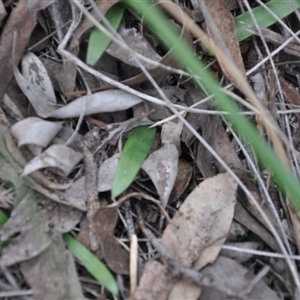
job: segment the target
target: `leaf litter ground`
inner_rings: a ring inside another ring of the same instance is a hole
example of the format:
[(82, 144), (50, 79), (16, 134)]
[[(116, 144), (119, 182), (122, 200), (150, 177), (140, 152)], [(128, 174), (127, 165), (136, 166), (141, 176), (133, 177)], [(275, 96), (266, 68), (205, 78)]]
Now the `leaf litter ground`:
[[(270, 174), (258, 164), (250, 144), (242, 141), (239, 135), (207, 99), (203, 88), (197, 89), (192, 77), (173, 56), (173, 48), (166, 52), (159, 44), (158, 40), (142, 23), (143, 19), (116, 1), (75, 1), (55, 0), (42, 3), (25, 1), (0, 1), (2, 24), (0, 52), (0, 96), (1, 100), (0, 163), (0, 206), (2, 215), (0, 265), (0, 297), (9, 299), (168, 299), (296, 299), (299, 291), (298, 255), (300, 244), (298, 215), (271, 179)], [(178, 5), (170, 1), (159, 1), (161, 6), (170, 16), (169, 22), (178, 32), (178, 43), (186, 41), (209, 67), (212, 73), (240, 104), (263, 136), (267, 137), (296, 174), (300, 174), (298, 161), (299, 131), (299, 72), (296, 59), (300, 56), (298, 39), (287, 45), (271, 59), (259, 67), (260, 62), (299, 29), (299, 20), (293, 10), (300, 6), (297, 0), (292, 10), (287, 4), (278, 12), (279, 20), (271, 18), (260, 1), (244, 1), (224, 0), (199, 2), (191, 0)], [(294, 150), (288, 153), (271, 131), (267, 120), (254, 113), (262, 107), (276, 121)], [(109, 44), (103, 34), (92, 27), (99, 21), (108, 29), (103, 13), (118, 30), (117, 42)], [(199, 141), (183, 122), (173, 116), (172, 108), (179, 110), (187, 122), (200, 134), (206, 143)], [(241, 78), (250, 80), (258, 104), (240, 95), (247, 94)], [(268, 29), (257, 28), (243, 11), (251, 9), (260, 26), (273, 26)], [(240, 188), (224, 166), (224, 162), (238, 177), (247, 189), (248, 194)], [(245, 30), (240, 20), (251, 22)], [(146, 72), (155, 79), (156, 84), (151, 84)], [(290, 257), (284, 259), (282, 244)], [(274, 0), (266, 5), (275, 11)], [(205, 27), (208, 35), (202, 34), (199, 26)], [(283, 244), (272, 233), (270, 223)], [(156, 132), (146, 128), (156, 124)]]

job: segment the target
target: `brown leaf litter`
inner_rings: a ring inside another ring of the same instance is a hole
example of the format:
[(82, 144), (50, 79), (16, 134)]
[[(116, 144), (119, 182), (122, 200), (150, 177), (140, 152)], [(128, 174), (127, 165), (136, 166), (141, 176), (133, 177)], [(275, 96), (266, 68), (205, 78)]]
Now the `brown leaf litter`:
[[(297, 255), (300, 248), (299, 219), (272, 181), (269, 172), (259, 167), (250, 145), (240, 140), (238, 129), (234, 131), (205, 95), (205, 90), (198, 90), (180, 63), (174, 59), (172, 49), (164, 51), (139, 18), (128, 9), (125, 13), (118, 32), (130, 48), (130, 52), (113, 41), (93, 68), (85, 64), (87, 39), (94, 23), (82, 13), (74, 1), (66, 0), (34, 1), (24, 0), (16, 1), (2, 0), (0, 4), (1, 38), (0, 51), (0, 209), (9, 215), (9, 219), (0, 229), (1, 246), (0, 257), (0, 295), (8, 299), (17, 293), (26, 299), (71, 299), (115, 299), (73, 256), (66, 248), (62, 235), (69, 232), (100, 259), (117, 279), (120, 299), (285, 299), (296, 298), (299, 276), (296, 261), (271, 256), (283, 252), (276, 239), (271, 233), (270, 222), (290, 254)], [(183, 9), (170, 0), (158, 0), (156, 5), (164, 9), (179, 34), (179, 42), (186, 41), (208, 65), (214, 53), (217, 63), (213, 63), (215, 77), (233, 85), (231, 94), (247, 111), (252, 104), (262, 113), (252, 118), (253, 112), (246, 112), (285, 160), (287, 151), (276, 134), (270, 131), (271, 116), (287, 134), (291, 145), (297, 147), (300, 141), (299, 111), (291, 112), (299, 107), (299, 68), (295, 61), (282, 68), (282, 63), (299, 56), (299, 46), (296, 40), (284, 48), (274, 61), (278, 63), (277, 69), (269, 70), (269, 62), (247, 77), (246, 73), (268, 53), (259, 40), (247, 39), (246, 44), (239, 44), (235, 29), (234, 16), (242, 12), (240, 1), (227, 0), (207, 1), (183, 1)], [(112, 200), (110, 192), (122, 149), (131, 130), (140, 125), (151, 125), (160, 121), (151, 151), (134, 181), (120, 197)], [(141, 62), (173, 105), (201, 136), (204, 142), (199, 141), (181, 121), (174, 117), (168, 106), (161, 99), (159, 91), (154, 90), (132, 55), (133, 51), (148, 59)], [(271, 48), (286, 41), (286, 30), (278, 25), (260, 31)], [(85, 1), (93, 17), (100, 22), (99, 9), (104, 15), (118, 1)], [(299, 174), (296, 150), (288, 153), (291, 158), (289, 165)], [(248, 195), (225, 169), (224, 162), (242, 181)], [(300, 24), (293, 15), (284, 20), (294, 30)], [(255, 35), (259, 35), (257, 29), (248, 27)], [(269, 223), (262, 217), (262, 212), (267, 216)], [(265, 109), (271, 111), (265, 119)], [(223, 163), (217, 160), (215, 153), (222, 159)]]

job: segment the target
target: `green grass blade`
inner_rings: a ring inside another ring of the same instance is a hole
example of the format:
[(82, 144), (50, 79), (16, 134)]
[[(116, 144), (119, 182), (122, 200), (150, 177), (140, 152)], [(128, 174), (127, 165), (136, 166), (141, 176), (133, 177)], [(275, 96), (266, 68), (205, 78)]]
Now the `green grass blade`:
[[(1, 209), (0, 211), (0, 226), (4, 225), (6, 223), (9, 218)], [(0, 250), (1, 250), (3, 245), (3, 241), (1, 239), (0, 241)]]
[[(269, 9), (281, 19), (285, 18), (287, 16), (293, 12), (300, 7), (300, 0), (292, 0), (290, 4), (288, 0), (273, 0), (265, 4)], [(245, 23), (249, 25), (254, 25), (254, 22), (249, 12), (245, 12), (235, 18), (236, 27), (237, 31), (238, 39), (240, 42), (244, 40), (252, 35), (247, 29), (247, 25), (243, 24)], [(252, 9), (252, 11), (259, 26), (265, 28), (270, 26), (276, 23), (278, 21), (263, 7), (259, 6)]]
[(106, 266), (93, 254), (84, 246), (78, 241), (69, 234), (64, 234), (63, 238), (66, 243), (68, 248), (72, 253), (84, 266), (93, 277), (110, 292), (116, 295), (118, 294), (118, 289), (117, 284), (113, 276)]
[[(102, 55), (112, 40), (96, 28), (94, 28), (91, 33), (89, 39), (86, 60), (87, 64), (94, 65)], [(107, 12), (106, 17), (112, 26), (116, 29), (119, 27), (121, 21), (125, 10), (123, 5), (121, 4), (116, 4)]]
[(184, 42), (178, 44), (178, 35), (162, 13), (156, 6), (152, 6), (148, 1), (144, 1), (124, 0), (124, 2), (138, 14), (143, 15), (144, 19), (149, 27), (157, 36), (163, 45), (169, 45), (173, 46), (173, 54), (182, 65), (190, 69), (193, 73), (201, 78), (201, 82), (208, 92), (215, 95), (214, 99), (218, 108), (230, 113), (226, 118), (232, 123), (234, 128), (242, 133), (244, 140), (250, 142), (261, 164), (270, 170), (272, 177), (278, 185), (280, 189), (290, 197), (291, 201), (299, 216), (300, 216), (300, 186), (299, 182), (292, 174), (288, 168), (284, 165), (280, 159), (274, 152), (266, 141), (259, 133), (253, 124), (244, 116), (239, 113), (240, 111), (236, 103), (231, 100), (228, 96), (223, 93), (209, 71), (207, 71), (201, 61), (195, 56), (192, 48)]
[(1, 209), (0, 211), (0, 226), (4, 225), (7, 221), (9, 218)]
[(148, 126), (140, 126), (133, 129), (126, 142), (120, 158), (115, 177), (114, 178), (112, 190), (112, 197), (115, 198), (116, 197), (126, 190), (133, 181), (135, 177), (142, 165), (145, 159), (149, 153), (153, 142), (156, 131), (155, 128), (148, 129)]

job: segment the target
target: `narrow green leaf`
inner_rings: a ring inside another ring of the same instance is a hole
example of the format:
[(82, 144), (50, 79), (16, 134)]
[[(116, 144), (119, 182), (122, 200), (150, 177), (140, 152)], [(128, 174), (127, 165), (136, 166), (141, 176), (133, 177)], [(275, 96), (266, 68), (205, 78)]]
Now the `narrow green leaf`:
[[(265, 4), (276, 16), (281, 19), (286, 17), (300, 7), (300, 1), (298, 0), (289, 1), (285, 0), (280, 1), (278, 0), (273, 0)], [(235, 18), (235, 20), (237, 31), (238, 39), (240, 42), (244, 40), (252, 35), (247, 29), (247, 25), (254, 25), (254, 22), (249, 12), (245, 12)], [(277, 21), (264, 7), (260, 6), (251, 9), (259, 26), (265, 28), (270, 26), (276, 23)]]
[(147, 156), (150, 151), (154, 138), (157, 129), (153, 128), (149, 129), (147, 125), (134, 128), (128, 138), (123, 149), (114, 179), (112, 190), (112, 197), (115, 198), (128, 188), (135, 178), (135, 177)]
[(0, 211), (0, 226), (4, 225), (7, 221), (9, 218), (1, 209)]
[(104, 287), (113, 294), (118, 295), (118, 289), (117, 284), (113, 276), (107, 267), (93, 254), (84, 246), (78, 241), (69, 234), (64, 234), (63, 238), (72, 254), (80, 261), (92, 276)]
[[(103, 33), (96, 28), (94, 28), (91, 33), (89, 39), (86, 60), (87, 64), (94, 65), (102, 55), (112, 40)], [(112, 26), (116, 29), (118, 28), (122, 19), (124, 13), (125, 7), (121, 4), (117, 4), (112, 7), (109, 10), (106, 15), (106, 17)]]

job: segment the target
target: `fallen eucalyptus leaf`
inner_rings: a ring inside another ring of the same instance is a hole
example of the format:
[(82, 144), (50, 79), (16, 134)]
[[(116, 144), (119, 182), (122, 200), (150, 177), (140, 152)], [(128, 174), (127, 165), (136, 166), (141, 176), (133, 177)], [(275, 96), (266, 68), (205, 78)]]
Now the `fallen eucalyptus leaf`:
[(120, 153), (117, 153), (103, 162), (100, 166), (98, 170), (98, 192), (102, 192), (111, 190), (112, 188), (114, 178), (117, 168), (120, 157)]
[(148, 175), (152, 181), (160, 197), (160, 199), (164, 207), (166, 207), (169, 199), (170, 194), (173, 188), (177, 175), (179, 152), (174, 144), (166, 143), (165, 145), (156, 151), (150, 154), (142, 166), (142, 168)]
[(32, 159), (25, 167), (22, 175), (25, 176), (40, 169), (50, 167), (55, 168), (59, 170), (62, 176), (68, 176), (72, 171), (76, 165), (83, 157), (83, 155), (66, 146), (62, 145), (52, 145), (42, 153), (38, 156)]
[(27, 52), (23, 57), (22, 62), (22, 73), (25, 78), (33, 85), (37, 87), (47, 98), (49, 102), (49, 104), (56, 105), (56, 99), (52, 83), (50, 79), (46, 69), (40, 59), (36, 55), (31, 52)]
[[(228, 173), (223, 173), (205, 180), (194, 189), (186, 199), (165, 230), (162, 237), (162, 243), (173, 259), (174, 259), (184, 266), (199, 270), (209, 263), (212, 263), (218, 256), (231, 225), (234, 213), (234, 209), (236, 201), (236, 194), (237, 184)], [(189, 291), (193, 290), (193, 294), (198, 296), (192, 299), (198, 299), (201, 289), (194, 284), (182, 279), (174, 285), (168, 299), (175, 299), (179, 296), (180, 299), (187, 299)]]
[[(134, 51), (143, 55), (151, 60), (159, 62), (161, 58), (144, 37), (134, 28), (130, 29), (122, 28), (119, 33), (122, 37), (127, 45)], [(115, 43), (112, 43), (106, 50), (107, 53), (120, 60), (130, 65), (136, 67), (140, 68), (137, 62), (136, 62), (131, 54)], [(153, 68), (154, 65), (143, 62), (141, 63), (147, 68)]]
[(108, 90), (106, 91), (102, 91), (91, 95), (83, 96), (75, 100), (67, 105), (52, 112), (49, 117), (59, 118), (63, 119), (66, 118), (70, 118), (79, 117), (84, 109), (84, 115), (88, 115), (98, 113), (119, 111), (128, 109), (144, 101), (140, 98), (134, 95), (128, 93), (121, 90)]
[(11, 133), (17, 138), (18, 142), (18, 147), (25, 145), (32, 145), (39, 146), (45, 148), (61, 129), (62, 127), (61, 125), (56, 123), (43, 120), (37, 117), (29, 117), (18, 122), (14, 124), (11, 128)]

